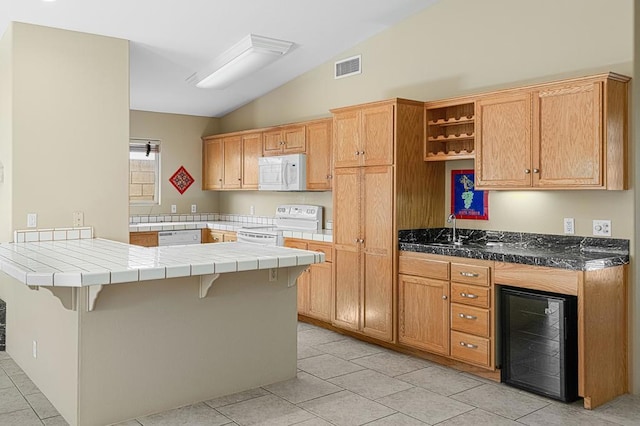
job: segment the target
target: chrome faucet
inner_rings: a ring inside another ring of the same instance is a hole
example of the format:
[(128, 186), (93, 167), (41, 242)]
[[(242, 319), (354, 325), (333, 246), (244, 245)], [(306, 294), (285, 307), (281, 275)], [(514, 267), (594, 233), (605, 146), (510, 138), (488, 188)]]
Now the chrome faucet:
[(451, 239), (454, 245), (461, 245), (462, 243), (461, 239), (457, 241), (456, 240), (456, 218), (454, 214), (450, 214), (447, 219), (447, 223), (452, 223), (453, 225), (453, 230), (452, 234)]

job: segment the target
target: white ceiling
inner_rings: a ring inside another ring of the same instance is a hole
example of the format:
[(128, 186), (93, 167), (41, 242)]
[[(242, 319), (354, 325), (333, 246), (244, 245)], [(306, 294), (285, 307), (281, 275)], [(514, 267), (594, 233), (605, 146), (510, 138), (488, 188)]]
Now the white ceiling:
[[(40, 0), (0, 0), (0, 35), (4, 32), (10, 20), (108, 36), (130, 40), (130, 59), (131, 109), (216, 117), (226, 114), (325, 62), (351, 47), (432, 4), (438, 0), (69, 0), (58, 0), (51, 2)], [(293, 42), (295, 47), (282, 58), (251, 76), (222, 90), (197, 88), (186, 80), (190, 75), (206, 67), (209, 62), (250, 33)]]

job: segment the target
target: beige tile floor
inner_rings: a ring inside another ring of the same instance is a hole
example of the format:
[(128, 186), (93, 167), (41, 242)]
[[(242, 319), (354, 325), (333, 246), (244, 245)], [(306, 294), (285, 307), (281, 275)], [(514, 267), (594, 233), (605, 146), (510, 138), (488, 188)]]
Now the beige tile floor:
[[(470, 425), (474, 426), (527, 425), (640, 425), (640, 396), (626, 395), (592, 411), (582, 409), (580, 403), (566, 404), (537, 396), (426, 361), (401, 354), (300, 322), (298, 329), (298, 375), (295, 379), (124, 422), (118, 426), (163, 425), (171, 426), (246, 425), (298, 425), (302, 426), (345, 425), (399, 426), (406, 425)], [(61, 425), (67, 424), (38, 389), (5, 352), (0, 353), (0, 426)]]

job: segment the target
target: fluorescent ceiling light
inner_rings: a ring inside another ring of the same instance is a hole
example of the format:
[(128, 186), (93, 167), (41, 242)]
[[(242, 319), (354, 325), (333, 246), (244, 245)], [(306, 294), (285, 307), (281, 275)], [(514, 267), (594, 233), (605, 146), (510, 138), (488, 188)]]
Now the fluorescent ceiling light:
[(244, 78), (274, 61), (286, 53), (294, 43), (249, 34), (213, 61), (207, 72), (197, 74), (197, 87), (204, 88), (222, 89), (239, 80)]

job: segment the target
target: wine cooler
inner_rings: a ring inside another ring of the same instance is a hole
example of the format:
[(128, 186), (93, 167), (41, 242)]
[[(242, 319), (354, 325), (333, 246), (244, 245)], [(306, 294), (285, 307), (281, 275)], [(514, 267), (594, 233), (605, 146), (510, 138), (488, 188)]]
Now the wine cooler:
[(577, 369), (578, 365), (577, 348), (577, 297), (531, 290), (500, 286), (500, 304), (501, 348), (502, 361), (501, 380), (509, 385), (552, 398), (568, 402), (577, 400)]

